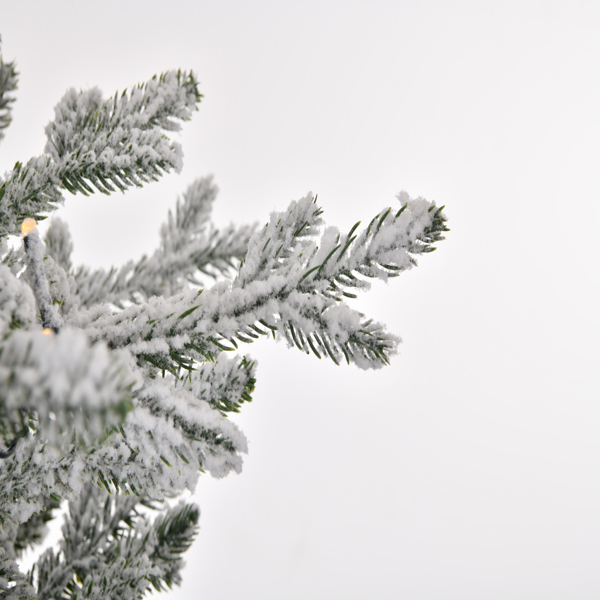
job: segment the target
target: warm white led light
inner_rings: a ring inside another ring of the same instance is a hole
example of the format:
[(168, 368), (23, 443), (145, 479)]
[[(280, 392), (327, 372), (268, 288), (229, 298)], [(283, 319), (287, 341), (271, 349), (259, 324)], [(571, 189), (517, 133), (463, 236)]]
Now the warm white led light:
[(28, 237), (26, 236), (33, 231), (37, 233), (36, 221), (32, 218), (26, 218), (22, 223), (21, 228), (22, 234), (22, 238)]

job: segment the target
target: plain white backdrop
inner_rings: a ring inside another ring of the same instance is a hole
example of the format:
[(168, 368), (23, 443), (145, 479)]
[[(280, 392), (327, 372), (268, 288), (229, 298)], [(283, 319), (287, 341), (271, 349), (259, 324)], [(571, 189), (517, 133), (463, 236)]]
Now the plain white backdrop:
[(246, 349), (260, 361), (255, 399), (236, 419), (251, 441), (243, 474), (218, 481), (203, 476), (194, 496), (202, 508), (201, 531), (188, 556), (183, 585), (170, 598), (249, 599), (584, 599), (600, 597), (600, 383), (598, 378), (600, 165), (600, 4), (595, 1), (312, 1), (106, 1), (100, 2), (0, 0), (0, 25), (4, 60), (16, 59), (21, 76), (13, 122), (0, 146), (0, 170), (44, 151), (44, 129), (65, 89), (99, 86), (107, 96), (170, 68), (194, 69), (205, 96), (199, 110), (178, 137), (185, 152), (183, 172), (122, 196), (68, 197), (59, 215), (71, 225), (77, 263), (108, 267), (153, 251), (166, 212), (194, 178), (213, 172), (221, 191), (213, 213), (216, 224), (262, 222), (311, 190), (318, 194), (326, 222), (345, 229), (370, 219), (402, 189), (446, 205), (451, 233), (416, 269), (356, 300), (358, 307), (405, 339), (389, 368), (371, 373), (334, 365), (266, 341)]

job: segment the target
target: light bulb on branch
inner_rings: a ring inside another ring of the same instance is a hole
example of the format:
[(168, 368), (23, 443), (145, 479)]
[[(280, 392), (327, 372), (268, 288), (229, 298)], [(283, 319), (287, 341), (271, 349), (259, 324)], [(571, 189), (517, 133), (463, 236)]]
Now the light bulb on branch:
[(39, 235), (37, 228), (35, 219), (31, 218), (27, 218), (22, 222), (21, 227), (22, 238), (26, 237), (32, 232), (33, 232)]

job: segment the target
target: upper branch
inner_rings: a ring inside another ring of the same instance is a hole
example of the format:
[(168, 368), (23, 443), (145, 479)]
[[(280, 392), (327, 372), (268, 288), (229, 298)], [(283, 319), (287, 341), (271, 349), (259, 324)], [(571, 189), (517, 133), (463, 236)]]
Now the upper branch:
[(188, 120), (201, 98), (194, 74), (178, 71), (170, 71), (112, 98), (104, 101), (97, 87), (84, 92), (68, 91), (55, 109), (55, 120), (46, 127), (48, 139), (44, 155), (31, 159), (25, 166), (18, 162), (0, 186), (0, 236), (17, 233), (22, 220), (30, 216), (38, 220), (45, 218), (39, 214), (56, 209), (63, 200), (59, 188), (64, 188), (73, 193), (80, 192), (87, 195), (95, 190), (106, 193), (155, 180), (164, 173), (174, 169), (178, 172), (182, 165), (182, 152), (179, 144), (170, 141), (164, 132), (179, 130), (179, 121)]
[(325, 355), (338, 362), (341, 357), (364, 368), (379, 367), (387, 363), (400, 339), (385, 331), (383, 325), (371, 321), (341, 302), (340, 286), (368, 288), (368, 283), (354, 274), (386, 278), (416, 264), (413, 255), (430, 251), (432, 242), (442, 239), (445, 219), (440, 209), (423, 199), (407, 200), (400, 210), (390, 216), (391, 208), (377, 216), (360, 236), (353, 238), (353, 232), (342, 238), (333, 227), (326, 230), (318, 245), (310, 238), (317, 235), (321, 212), (310, 195), (291, 205), (286, 213), (273, 213), (271, 221), (251, 238), (247, 255), (231, 287), (224, 281), (199, 296), (191, 290), (169, 298), (152, 298), (146, 305), (130, 307), (115, 315), (101, 307), (72, 314), (70, 318), (72, 325), (85, 328), (93, 339), (105, 339), (112, 347), (127, 346), (138, 359), (177, 376), (182, 369), (187, 372), (194, 370), (194, 361), (214, 360), (214, 354), (237, 347), (234, 337), (245, 343), (275, 332), (303, 350)]
[(170, 71), (133, 88), (131, 93), (124, 92), (105, 101), (97, 88), (78, 93), (73, 89), (69, 90), (55, 109), (55, 120), (45, 128), (48, 139), (45, 150), (51, 156), (58, 167), (58, 176), (63, 186), (71, 192), (94, 193), (90, 183), (100, 192), (107, 193), (154, 179), (171, 169), (180, 170), (182, 153), (179, 145), (169, 141), (162, 131), (178, 131), (180, 127), (178, 120), (189, 120), (201, 97), (193, 74), (179, 71)]

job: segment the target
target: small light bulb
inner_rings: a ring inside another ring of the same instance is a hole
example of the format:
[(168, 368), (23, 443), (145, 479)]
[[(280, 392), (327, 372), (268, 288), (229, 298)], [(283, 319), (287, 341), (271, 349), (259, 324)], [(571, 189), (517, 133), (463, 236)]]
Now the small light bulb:
[(22, 223), (21, 228), (22, 234), (22, 238), (26, 238), (29, 233), (33, 232), (37, 233), (36, 221), (32, 218), (26, 218)]
[(53, 331), (49, 328), (45, 328), (42, 333), (46, 335), (49, 335), (53, 333)]

